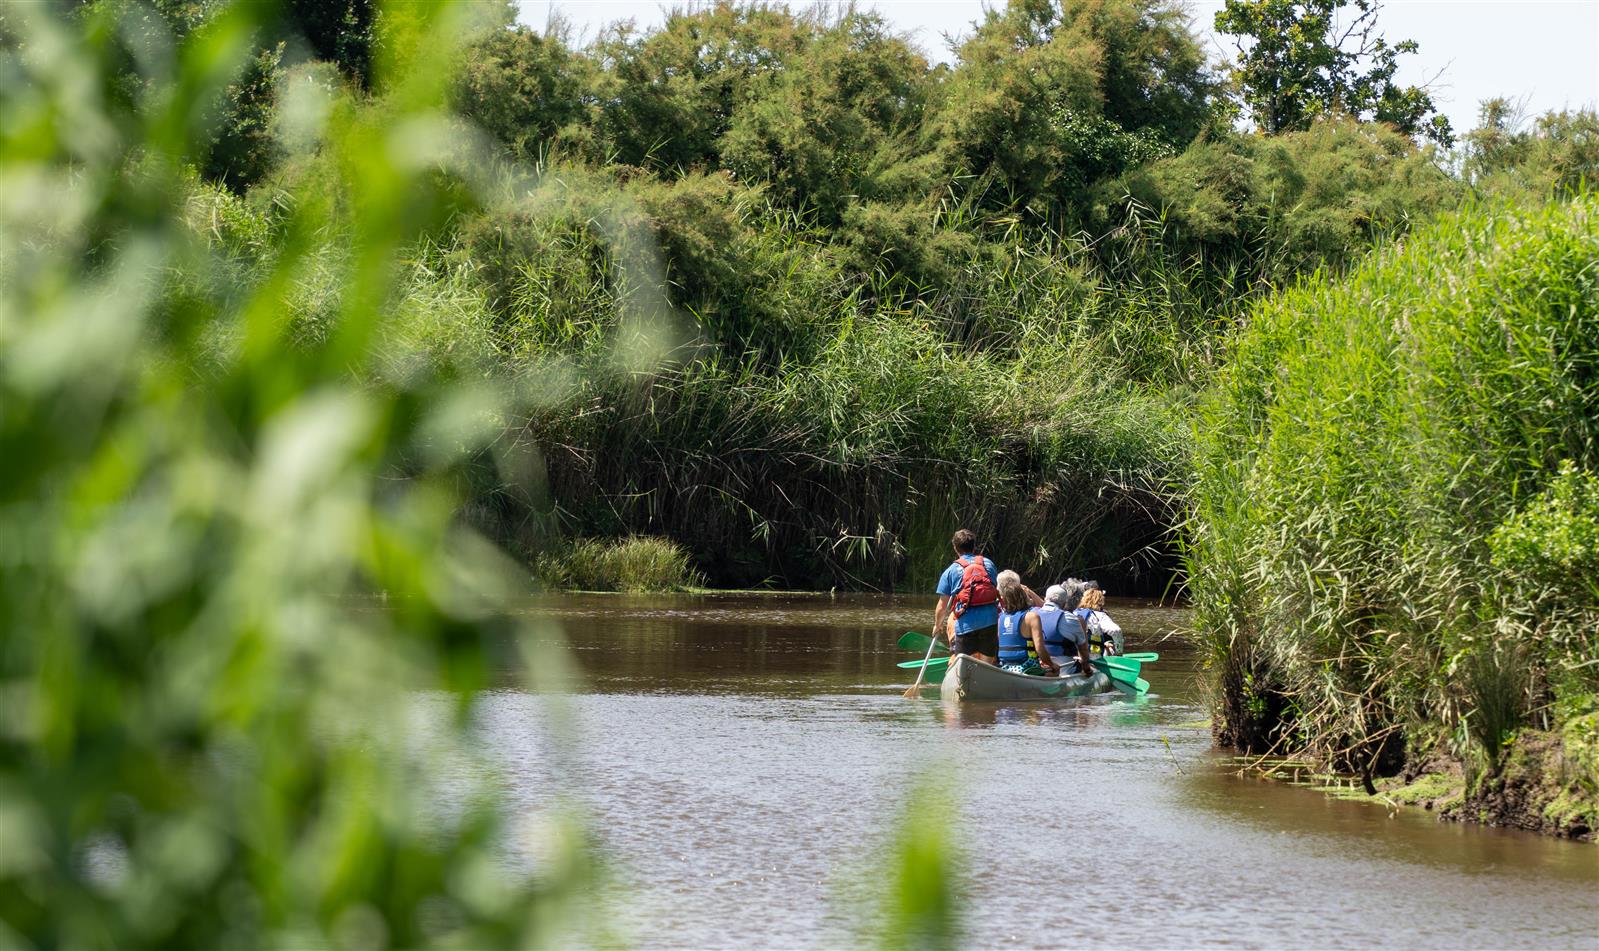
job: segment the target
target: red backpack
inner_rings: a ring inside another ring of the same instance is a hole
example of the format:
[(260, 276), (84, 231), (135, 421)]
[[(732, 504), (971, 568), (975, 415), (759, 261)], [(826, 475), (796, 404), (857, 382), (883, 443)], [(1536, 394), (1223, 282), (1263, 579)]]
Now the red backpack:
[(958, 618), (970, 607), (991, 605), (997, 601), (997, 590), (981, 555), (972, 555), (970, 561), (965, 564), (954, 601), (954, 616)]

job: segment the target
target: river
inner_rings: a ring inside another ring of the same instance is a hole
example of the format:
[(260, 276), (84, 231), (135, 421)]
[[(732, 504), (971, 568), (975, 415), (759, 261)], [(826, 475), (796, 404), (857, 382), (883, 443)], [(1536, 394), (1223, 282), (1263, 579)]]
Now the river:
[[(931, 598), (894, 596), (583, 596), (534, 598), (525, 611), (546, 642), (532, 660), (536, 679), (567, 685), (558, 700), (524, 691), (526, 670), (507, 660), (504, 688), (484, 695), (478, 708), (481, 735), (514, 810), (531, 828), (556, 809), (582, 814), (610, 877), (591, 903), (618, 941), (634, 947), (852, 947), (871, 934), (895, 831), (915, 783), (938, 782), (947, 793), (921, 823), (947, 823), (962, 852), (955, 877), (967, 945), (1000, 947), (1228, 945), (1232, 946), (1599, 947), (1599, 849), (1515, 832), (1440, 823), (1430, 813), (1345, 801), (1237, 773), (1211, 746), (1193, 658), (1170, 633), (1183, 623), (1182, 611), (1114, 598), (1108, 608), (1128, 632), (1129, 650), (1159, 650), (1163, 659), (1145, 672), (1154, 688), (1142, 704), (1117, 695), (1056, 703), (946, 705), (899, 696), (909, 680), (894, 642), (904, 630), (927, 630)], [(514, 845), (511, 859), (537, 869), (538, 848)]]

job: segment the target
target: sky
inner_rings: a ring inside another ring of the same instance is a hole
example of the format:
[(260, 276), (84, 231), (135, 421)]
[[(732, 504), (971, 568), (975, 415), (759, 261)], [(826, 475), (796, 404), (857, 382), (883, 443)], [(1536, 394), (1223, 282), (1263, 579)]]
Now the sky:
[[(1599, 0), (1385, 0), (1378, 28), (1389, 40), (1414, 39), (1421, 45), (1418, 54), (1402, 58), (1401, 81), (1429, 86), (1438, 107), (1460, 132), (1476, 126), (1479, 102), (1500, 95), (1522, 103), (1528, 115), (1564, 108), (1594, 107), (1599, 101)], [(876, 10), (919, 43), (932, 59), (947, 62), (952, 58), (943, 36), (965, 34), (984, 9), (984, 0), (858, 0), (858, 8)], [(672, 4), (653, 0), (519, 0), (521, 22), (541, 28), (552, 12), (559, 12), (584, 39), (592, 38), (599, 28), (616, 20), (633, 19), (641, 27), (659, 24)], [(1218, 58), (1230, 49), (1227, 38), (1214, 36), (1209, 27), (1223, 0), (1194, 0), (1187, 5), (1204, 40)]]

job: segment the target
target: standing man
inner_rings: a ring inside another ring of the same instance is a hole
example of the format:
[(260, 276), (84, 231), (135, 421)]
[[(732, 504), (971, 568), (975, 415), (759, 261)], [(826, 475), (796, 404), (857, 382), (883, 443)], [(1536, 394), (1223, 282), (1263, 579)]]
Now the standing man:
[(998, 653), (998, 614), (995, 564), (977, 553), (975, 535), (967, 529), (959, 529), (951, 538), (956, 560), (941, 574), (936, 591), (938, 596), (933, 629), (935, 638), (941, 634), (948, 638), (952, 655), (965, 653), (985, 662), (994, 663)]

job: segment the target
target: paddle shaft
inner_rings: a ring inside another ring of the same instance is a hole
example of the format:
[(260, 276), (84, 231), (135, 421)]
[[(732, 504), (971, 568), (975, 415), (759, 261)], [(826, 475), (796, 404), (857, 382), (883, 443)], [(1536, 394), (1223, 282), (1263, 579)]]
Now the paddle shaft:
[(907, 698), (914, 698), (918, 697), (927, 668), (927, 663), (931, 658), (933, 650), (938, 640), (934, 637), (929, 639), (926, 655), (923, 659), (922, 665), (918, 670), (916, 681), (903, 695)]

